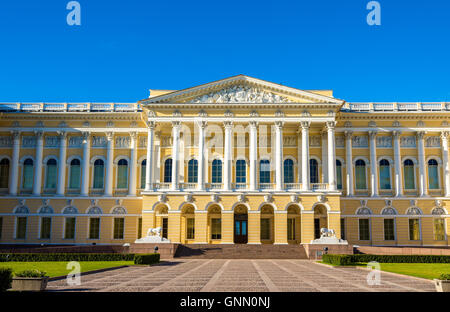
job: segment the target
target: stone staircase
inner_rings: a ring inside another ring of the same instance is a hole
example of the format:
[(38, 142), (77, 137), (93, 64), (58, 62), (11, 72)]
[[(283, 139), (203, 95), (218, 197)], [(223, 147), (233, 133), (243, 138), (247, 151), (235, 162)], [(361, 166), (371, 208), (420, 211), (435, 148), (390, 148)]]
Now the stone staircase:
[(302, 245), (257, 245), (235, 244), (213, 244), (209, 245), (201, 244), (189, 244), (185, 245), (178, 245), (174, 256), (175, 258), (196, 259), (306, 259), (308, 258), (304, 248)]

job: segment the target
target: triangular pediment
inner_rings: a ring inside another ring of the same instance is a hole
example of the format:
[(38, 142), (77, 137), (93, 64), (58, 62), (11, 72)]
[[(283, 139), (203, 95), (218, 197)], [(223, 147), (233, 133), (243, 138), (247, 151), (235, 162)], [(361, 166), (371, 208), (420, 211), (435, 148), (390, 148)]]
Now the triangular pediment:
[(219, 104), (246, 103), (262, 104), (269, 103), (277, 104), (278, 103), (315, 103), (342, 104), (345, 102), (332, 97), (321, 94), (293, 88), (242, 75), (232, 77), (179, 91), (175, 91), (149, 98), (141, 101), (141, 104), (164, 103), (179, 103), (206, 104), (215, 103)]

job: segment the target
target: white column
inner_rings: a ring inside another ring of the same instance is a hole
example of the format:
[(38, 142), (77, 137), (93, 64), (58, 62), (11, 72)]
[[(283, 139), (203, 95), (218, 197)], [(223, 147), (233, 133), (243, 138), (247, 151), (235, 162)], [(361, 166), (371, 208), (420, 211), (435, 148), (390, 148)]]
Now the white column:
[(161, 176), (160, 178), (161, 172), (161, 144), (162, 144), (161, 140), (162, 140), (160, 131), (157, 131), (154, 133), (156, 138), (154, 152), (154, 161), (153, 159), (154, 166), (153, 164), (154, 172), (154, 176), (153, 181), (157, 183), (161, 183)]
[(353, 174), (353, 169), (352, 148), (352, 132), (350, 131), (345, 131), (346, 149), (346, 176), (347, 192), (347, 196), (352, 196), (354, 195)]
[(327, 148), (328, 156), (328, 187), (329, 191), (336, 191), (337, 186), (336, 179), (336, 171), (335, 138), (335, 124), (337, 124), (333, 121), (329, 121), (331, 122), (327, 122), (328, 144), (328, 150)]
[(371, 196), (378, 196), (378, 172), (377, 167), (376, 146), (376, 138), (377, 132), (375, 131), (369, 131), (370, 149), (370, 157), (371, 171), (370, 175), (371, 183)]
[(309, 129), (310, 123), (308, 122), (301, 122), (302, 132), (302, 191), (309, 191), (310, 189), (309, 168)]
[(57, 192), (56, 194), (60, 196), (64, 196), (65, 192), (66, 172), (66, 165), (67, 143), (67, 132), (63, 131), (62, 131), (58, 133), (59, 135), (59, 142), (60, 146), (58, 147), (60, 148), (59, 153), (59, 162), (58, 160), (59, 168), (58, 181), (57, 188)]
[(13, 142), (13, 149), (12, 160), (10, 176), (9, 185), (10, 195), (17, 195), (18, 183), (18, 177), (19, 173), (18, 168), (19, 168), (20, 146), (20, 132), (18, 131), (14, 131), (12, 132)]
[(154, 163), (153, 159), (154, 139), (154, 135), (155, 123), (151, 120), (148, 125), (147, 149), (146, 162), (146, 178), (145, 191), (151, 191), (153, 188), (153, 169)]
[(252, 121), (249, 123), (250, 131), (250, 142), (249, 146), (250, 178), (250, 190), (254, 191), (258, 188), (257, 177), (257, 157), (258, 152), (257, 133), (257, 128), (258, 124), (256, 121)]
[(298, 161), (297, 168), (297, 182), (301, 184), (302, 178), (302, 142), (301, 127), (300, 126), (297, 132), (297, 157)]
[(181, 122), (177, 121), (173, 121), (175, 122), (172, 122), (172, 145), (173, 143), (172, 150), (172, 183), (171, 188), (172, 190), (176, 190), (178, 189), (179, 179), (179, 166), (180, 168), (179, 159), (179, 144), (180, 136)]
[(114, 133), (110, 132), (106, 134), (107, 136), (107, 149), (106, 170), (106, 177), (104, 195), (107, 196), (112, 196), (113, 194), (113, 172), (114, 150)]
[(135, 196), (136, 194), (137, 166), (137, 133), (135, 132), (131, 132), (133, 133), (130, 133), (131, 140), (130, 149), (131, 147), (130, 153), (129, 182), (129, 186), (128, 195), (131, 196)]
[(393, 131), (394, 149), (394, 154), (395, 176), (395, 196), (402, 196), (403, 194), (402, 178), (401, 163), (400, 139), (401, 132), (399, 131)]
[(275, 161), (276, 165), (275, 169), (276, 183), (276, 190), (280, 192), (283, 188), (283, 133), (283, 127), (284, 123), (280, 121), (276, 121), (275, 124), (275, 134), (276, 138), (275, 147)]
[(89, 194), (89, 181), (90, 172), (89, 174), (90, 162), (90, 133), (88, 132), (83, 132), (83, 149), (82, 170), (82, 179), (81, 192), (80, 192), (82, 196), (88, 196)]
[(321, 147), (322, 151), (322, 158), (321, 156), (322, 162), (322, 183), (328, 183), (328, 154), (327, 133), (326, 131), (322, 131), (321, 135), (322, 143)]
[(231, 186), (232, 172), (231, 174), (232, 166), (232, 129), (233, 123), (230, 121), (225, 121), (224, 124), (225, 131), (224, 146), (224, 159), (223, 182), (223, 186), (224, 190), (231, 190)]
[(205, 190), (205, 130), (207, 126), (207, 122), (205, 121), (201, 121), (197, 122), (199, 132), (198, 149), (198, 184), (197, 186), (198, 190)]
[(427, 188), (425, 170), (425, 151), (424, 140), (425, 132), (423, 131), (419, 131), (418, 133), (417, 131), (418, 144), (418, 148), (419, 176), (419, 196), (425, 196), (427, 193)]
[(449, 159), (448, 140), (449, 132), (445, 131), (441, 133), (442, 154), (443, 166), (443, 181), (444, 193), (445, 197), (449, 197), (450, 196), (450, 192), (449, 169)]
[(42, 176), (43, 154), (43, 142), (44, 138), (43, 133), (42, 131), (37, 131), (35, 132), (37, 140), (36, 145), (36, 162), (34, 178), (33, 191), (33, 195), (41, 195)]

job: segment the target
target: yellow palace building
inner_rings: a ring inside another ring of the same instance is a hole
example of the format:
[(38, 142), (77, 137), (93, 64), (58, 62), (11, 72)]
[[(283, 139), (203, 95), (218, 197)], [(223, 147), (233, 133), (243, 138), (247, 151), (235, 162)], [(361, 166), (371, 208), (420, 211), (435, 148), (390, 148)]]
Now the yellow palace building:
[(346, 239), (350, 244), (380, 246), (449, 246), (450, 216), (448, 212), (450, 205), (449, 155), (448, 147), (450, 103), (350, 103), (334, 98), (330, 90), (301, 90), (241, 75), (178, 91), (151, 90), (150, 97), (135, 103), (0, 103), (0, 244), (124, 244), (146, 235), (148, 228), (162, 227), (162, 235), (173, 243), (190, 244), (306, 244), (320, 235), (320, 228), (334, 229), (337, 236)]

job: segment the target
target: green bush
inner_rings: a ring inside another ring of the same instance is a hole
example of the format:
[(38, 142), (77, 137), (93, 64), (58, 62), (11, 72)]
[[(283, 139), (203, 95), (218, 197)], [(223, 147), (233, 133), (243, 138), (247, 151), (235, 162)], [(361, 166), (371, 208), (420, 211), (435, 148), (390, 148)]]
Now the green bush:
[(3, 292), (10, 288), (11, 288), (12, 278), (12, 269), (10, 268), (0, 268), (0, 292)]
[(323, 262), (335, 265), (348, 265), (354, 263), (366, 263), (374, 261), (380, 263), (450, 263), (450, 256), (428, 255), (367, 255), (363, 254), (353, 255), (339, 255), (327, 254), (322, 257)]
[(134, 263), (137, 264), (144, 264), (148, 265), (152, 264), (159, 263), (160, 259), (160, 254), (156, 253), (152, 253), (154, 254), (143, 254), (135, 255), (134, 258)]
[(443, 280), (450, 281), (450, 274), (444, 274), (444, 273), (440, 275), (439, 280)]
[(134, 254), (111, 254), (89, 253), (11, 253), (9, 254), (0, 254), (0, 262), (31, 262), (54, 261), (119, 261), (132, 261), (134, 258)]
[(35, 278), (45, 277), (47, 273), (39, 270), (38, 269), (34, 269), (32, 270), (25, 270), (17, 272), (14, 272), (14, 276), (16, 277)]

